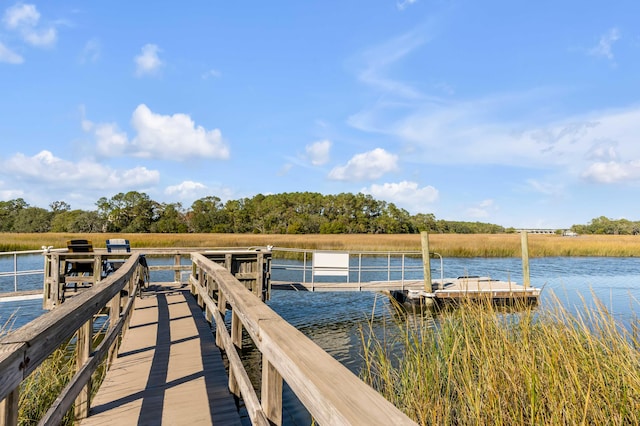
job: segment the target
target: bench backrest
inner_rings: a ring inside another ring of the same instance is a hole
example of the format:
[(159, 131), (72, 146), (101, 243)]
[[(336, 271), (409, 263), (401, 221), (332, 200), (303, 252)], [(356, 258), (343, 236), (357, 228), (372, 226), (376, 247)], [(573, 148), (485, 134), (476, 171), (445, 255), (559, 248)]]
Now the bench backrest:
[(68, 240), (67, 243), (68, 251), (76, 253), (84, 253), (93, 252), (92, 242), (88, 240), (82, 239), (76, 239), (72, 240)]
[(130, 245), (129, 240), (125, 239), (106, 239), (106, 245), (108, 253), (130, 253)]

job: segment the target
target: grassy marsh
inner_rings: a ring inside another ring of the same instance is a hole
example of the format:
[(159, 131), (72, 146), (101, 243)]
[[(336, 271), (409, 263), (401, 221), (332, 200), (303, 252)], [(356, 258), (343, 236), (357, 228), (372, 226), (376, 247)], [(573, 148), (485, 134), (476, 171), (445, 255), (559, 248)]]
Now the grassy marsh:
[(396, 327), (382, 337), (371, 337), (373, 333), (363, 333), (364, 359), (363, 379), (420, 424), (428, 425), (595, 424), (640, 424), (640, 355), (636, 325), (631, 325), (631, 331), (615, 321), (603, 305), (587, 308), (579, 315), (569, 314), (557, 300), (550, 307), (540, 308), (523, 307), (519, 312), (507, 314), (488, 304), (464, 304), (457, 309), (439, 314), (436, 319), (408, 316), (406, 321), (397, 321)]
[[(37, 234), (2, 233), (0, 237), (0, 251), (27, 250), (39, 249), (44, 245), (58, 247), (66, 247), (66, 241), (75, 238), (85, 238), (91, 240), (95, 247), (105, 247), (105, 240), (111, 238), (126, 238), (130, 240), (133, 247), (143, 248), (156, 247), (239, 247), (272, 245), (278, 247), (285, 247), (309, 249), (327, 249), (365, 251), (420, 251), (420, 234), (384, 234), (380, 235), (366, 234), (304, 234), (300, 235), (278, 234), (84, 234), (51, 233)], [(640, 236), (620, 235), (583, 235), (576, 237), (565, 237), (556, 235), (529, 234), (529, 256), (534, 257), (557, 256), (616, 256), (621, 257), (640, 256)], [(446, 257), (520, 257), (520, 236), (516, 234), (430, 234), (430, 249)]]

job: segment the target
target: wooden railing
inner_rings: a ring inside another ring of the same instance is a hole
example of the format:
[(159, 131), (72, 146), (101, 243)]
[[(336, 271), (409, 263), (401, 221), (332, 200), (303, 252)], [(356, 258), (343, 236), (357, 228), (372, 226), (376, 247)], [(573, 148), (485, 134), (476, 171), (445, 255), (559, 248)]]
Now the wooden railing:
[[(200, 306), (206, 310), (206, 319), (215, 322), (216, 342), (225, 352), (229, 362), (229, 390), (243, 399), (252, 423), (259, 425), (282, 424), (282, 387), (285, 380), (317, 423), (328, 425), (355, 424), (379, 424), (392, 425), (415, 424), (403, 413), (326, 352), (283, 319), (241, 284), (226, 269), (200, 254), (192, 253), (192, 273), (190, 283), (192, 293), (197, 296)], [(236, 350), (241, 347), (244, 327), (262, 355), (261, 399), (259, 399)], [(232, 311), (230, 330), (226, 326), (224, 319), (228, 305)]]
[[(75, 406), (75, 419), (86, 417), (89, 411), (91, 382), (92, 375), (108, 354), (110, 359), (119, 344), (121, 335), (127, 328), (135, 297), (141, 284), (140, 280), (142, 268), (139, 262), (139, 254), (132, 254), (122, 267), (97, 284), (29, 323), (0, 339), (0, 402), (0, 425), (16, 425), (18, 420), (19, 385), (44, 361), (58, 348), (64, 345), (76, 335), (76, 373), (39, 423), (57, 425), (68, 410)], [(93, 322), (94, 317), (106, 309), (109, 313), (109, 327), (104, 338), (97, 347), (92, 348)]]

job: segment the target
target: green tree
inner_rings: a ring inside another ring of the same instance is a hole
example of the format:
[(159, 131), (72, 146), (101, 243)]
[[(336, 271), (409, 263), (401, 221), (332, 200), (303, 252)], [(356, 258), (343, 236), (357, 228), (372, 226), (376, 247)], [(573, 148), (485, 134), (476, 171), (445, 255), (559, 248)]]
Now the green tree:
[(28, 207), (19, 212), (13, 224), (13, 232), (28, 233), (40, 233), (49, 232), (51, 228), (51, 221), (53, 214), (44, 208), (34, 207)]

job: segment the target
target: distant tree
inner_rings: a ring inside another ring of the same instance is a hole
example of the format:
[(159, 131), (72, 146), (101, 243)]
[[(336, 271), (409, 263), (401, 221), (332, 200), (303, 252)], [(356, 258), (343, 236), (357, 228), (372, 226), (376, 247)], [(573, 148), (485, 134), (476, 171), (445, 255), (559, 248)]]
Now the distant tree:
[(193, 202), (191, 206), (191, 213), (189, 216), (189, 227), (193, 232), (200, 233), (207, 233), (214, 232), (214, 227), (222, 221), (223, 217), (222, 211), (223, 205), (220, 198), (216, 196), (207, 196)]
[(56, 214), (64, 212), (70, 211), (71, 209), (70, 205), (63, 201), (53, 201), (49, 206), (52, 212), (52, 213)]
[(169, 204), (159, 204), (158, 209), (159, 219), (151, 226), (151, 232), (160, 233), (184, 233), (188, 232), (187, 220), (180, 203), (171, 203)]
[(34, 207), (27, 207), (18, 214), (13, 224), (13, 232), (26, 233), (40, 233), (49, 232), (51, 228), (51, 221), (53, 214), (44, 208)]
[(14, 228), (14, 224), (17, 218), (21, 213), (25, 209), (29, 207), (25, 200), (21, 198), (7, 201), (0, 201), (0, 232), (17, 232)]

